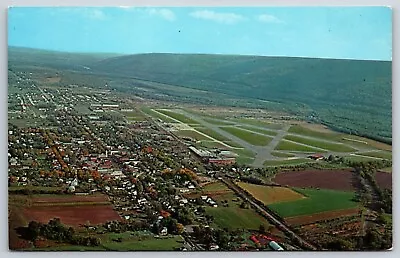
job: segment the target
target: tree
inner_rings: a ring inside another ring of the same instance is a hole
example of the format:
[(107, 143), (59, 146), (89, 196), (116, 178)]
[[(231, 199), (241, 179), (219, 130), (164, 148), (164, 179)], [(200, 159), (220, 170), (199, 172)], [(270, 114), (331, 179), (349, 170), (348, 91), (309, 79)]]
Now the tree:
[(181, 234), (183, 233), (185, 229), (183, 225), (184, 224), (178, 223), (176, 225), (176, 233), (180, 235)]

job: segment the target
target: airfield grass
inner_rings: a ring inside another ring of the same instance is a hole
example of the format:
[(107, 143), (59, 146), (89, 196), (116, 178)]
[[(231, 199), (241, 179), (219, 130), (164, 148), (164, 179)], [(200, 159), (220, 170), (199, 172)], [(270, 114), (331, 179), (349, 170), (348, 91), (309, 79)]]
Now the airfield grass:
[(280, 152), (276, 151), (272, 151), (271, 154), (276, 157), (294, 157), (295, 155), (293, 154)]
[(355, 151), (355, 149), (349, 146), (343, 144), (339, 144), (327, 142), (324, 142), (308, 138), (305, 138), (293, 135), (288, 135), (284, 137), (285, 139), (304, 144), (324, 149), (331, 151), (342, 152), (350, 152)]
[(345, 160), (352, 162), (363, 162), (374, 161), (377, 159), (373, 157), (364, 156), (352, 155), (351, 156), (347, 156), (346, 155)]
[(282, 166), (297, 165), (307, 163), (314, 163), (315, 161), (308, 159), (304, 158), (301, 158), (297, 159), (279, 160), (268, 160), (264, 162), (264, 166)]
[(282, 129), (283, 126), (280, 124), (271, 123), (266, 121), (254, 119), (248, 118), (234, 118), (236, 119), (231, 119), (231, 120), (239, 123), (251, 125), (268, 128), (271, 129)]
[(256, 128), (248, 126), (239, 126), (239, 128), (241, 128), (251, 131), (256, 132), (267, 135), (272, 136), (276, 136), (278, 132), (264, 129)]
[(181, 130), (173, 133), (177, 134), (178, 136), (185, 137), (189, 137), (194, 139), (198, 141), (208, 140), (212, 140), (211, 139), (193, 130)]
[(234, 127), (219, 127), (223, 130), (253, 145), (260, 146), (264, 146), (268, 144), (272, 139), (272, 137), (270, 137), (263, 135), (253, 133)]
[[(210, 140), (204, 140), (199, 143), (194, 144), (198, 147), (202, 147), (212, 149), (216, 148), (225, 149), (230, 149), (221, 143)], [(227, 144), (229, 145), (228, 142)]]
[(140, 109), (148, 115), (156, 119), (159, 119), (165, 122), (170, 123), (177, 123), (177, 122), (169, 117), (156, 112), (150, 108), (144, 107)]
[(218, 125), (232, 125), (233, 123), (228, 121), (222, 120), (213, 119), (209, 118), (203, 118), (203, 120), (211, 124)]
[(281, 140), (275, 149), (278, 150), (296, 151), (301, 152), (307, 152), (311, 153), (320, 152), (326, 152), (326, 151), (308, 146), (307, 146), (284, 140)]
[(224, 142), (233, 147), (241, 147), (236, 144), (230, 143), (231, 142), (230, 139), (227, 138), (211, 129), (207, 128), (199, 128), (195, 130), (197, 130), (219, 141)]
[(375, 152), (371, 152), (359, 153), (358, 154), (365, 156), (380, 158), (390, 160), (392, 159), (392, 154), (391, 152), (381, 151), (373, 151)]
[(276, 212), (283, 218), (317, 213), (336, 210), (354, 208), (360, 204), (351, 200), (355, 197), (355, 193), (349, 192), (320, 189), (307, 189), (293, 188), (298, 192), (309, 198), (294, 201), (281, 203), (277, 203), (267, 206)]
[(249, 164), (253, 162), (256, 155), (255, 153), (247, 149), (243, 148), (244, 149), (239, 149), (231, 150), (240, 156), (236, 157), (236, 162), (239, 164)]
[(188, 124), (199, 124), (199, 122), (185, 116), (185, 115), (178, 113), (175, 112), (170, 110), (162, 109), (157, 109), (157, 111), (175, 119), (183, 123)]
[(323, 139), (330, 140), (340, 140), (341, 138), (341, 134), (332, 132), (331, 133), (327, 132), (321, 132), (309, 129), (310, 128), (306, 128), (300, 125), (293, 125), (289, 128), (288, 132), (305, 136), (309, 136)]

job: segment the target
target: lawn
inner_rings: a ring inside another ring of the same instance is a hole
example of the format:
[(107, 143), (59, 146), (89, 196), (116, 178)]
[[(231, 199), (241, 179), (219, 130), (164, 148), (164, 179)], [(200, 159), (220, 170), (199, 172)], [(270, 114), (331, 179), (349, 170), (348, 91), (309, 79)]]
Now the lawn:
[(236, 205), (233, 207), (216, 207), (218, 208), (210, 207), (206, 207), (206, 212), (214, 217), (214, 221), (218, 226), (222, 228), (235, 229), (250, 229), (254, 230), (258, 229), (261, 224), (268, 224), (267, 220), (261, 216), (257, 214), (254, 210), (250, 209), (242, 209)]
[(332, 132), (331, 133), (327, 132), (321, 132), (309, 129), (304, 127), (300, 125), (294, 125), (289, 128), (288, 132), (297, 134), (319, 138), (329, 140), (340, 140), (341, 138), (341, 134)]
[(219, 127), (223, 130), (253, 145), (260, 146), (264, 146), (268, 144), (272, 139), (272, 137), (270, 137), (256, 133), (254, 133), (244, 130), (234, 127)]
[(275, 149), (278, 150), (296, 151), (301, 152), (307, 152), (312, 153), (319, 152), (317, 153), (324, 152), (323, 150), (307, 146), (294, 143), (289, 141), (283, 140), (281, 140)]
[(168, 110), (162, 109), (157, 109), (157, 111), (175, 119), (183, 123), (188, 124), (199, 124), (199, 122), (185, 116), (185, 115)]
[(288, 188), (284, 187), (276, 187), (260, 185), (246, 183), (242, 182), (236, 183), (243, 189), (250, 193), (253, 197), (267, 205), (274, 203), (293, 201), (305, 198), (303, 195)]
[(327, 142), (324, 142), (316, 140), (309, 138), (305, 138), (293, 135), (288, 135), (284, 137), (285, 139), (304, 144), (324, 149), (331, 151), (342, 152), (350, 152), (355, 151), (355, 149), (349, 146), (343, 144), (339, 144)]
[(348, 156), (344, 158), (348, 161), (355, 162), (362, 162), (375, 161), (376, 159), (372, 157), (364, 156), (350, 155), (352, 156)]
[(268, 207), (275, 211), (284, 218), (317, 213), (321, 212), (337, 210), (344, 209), (348, 209), (357, 207), (360, 204), (351, 200), (355, 197), (355, 193), (351, 192), (346, 192), (331, 190), (303, 189), (295, 188), (295, 190), (304, 195), (308, 197), (308, 198), (300, 200), (288, 202), (271, 204)]
[(269, 130), (264, 129), (256, 128), (249, 126), (238, 126), (241, 128), (255, 132), (256, 132), (267, 135), (272, 136), (276, 136), (278, 132)]
[(308, 159), (304, 158), (300, 158), (298, 159), (278, 160), (268, 160), (264, 162), (264, 166), (278, 166), (295, 165), (307, 163), (314, 163), (315, 161)]

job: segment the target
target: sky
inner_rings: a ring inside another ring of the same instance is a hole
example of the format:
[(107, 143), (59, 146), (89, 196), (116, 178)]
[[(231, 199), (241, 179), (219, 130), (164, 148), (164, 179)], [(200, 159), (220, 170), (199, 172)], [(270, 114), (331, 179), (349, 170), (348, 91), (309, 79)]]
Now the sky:
[(192, 53), (311, 57), (343, 59), (378, 60), (392, 60), (392, 16), (391, 9), (383, 7), (208, 7), (62, 7), (11, 7), (8, 12), (8, 45), (71, 52), (101, 52), (126, 54), (147, 53)]

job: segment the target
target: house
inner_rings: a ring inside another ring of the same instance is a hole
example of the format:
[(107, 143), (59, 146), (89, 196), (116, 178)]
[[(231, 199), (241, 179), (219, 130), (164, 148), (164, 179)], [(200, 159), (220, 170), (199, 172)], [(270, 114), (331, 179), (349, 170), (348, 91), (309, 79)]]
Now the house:
[(160, 235), (163, 235), (164, 236), (168, 234), (168, 231), (166, 227), (163, 227), (163, 228), (160, 233)]
[(323, 160), (324, 158), (325, 157), (321, 154), (314, 154), (307, 157), (314, 160)]

